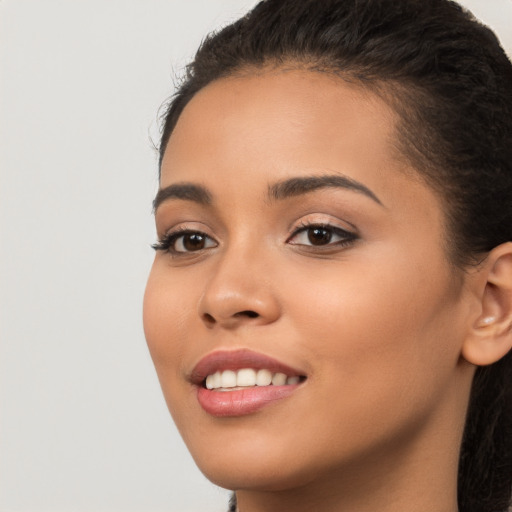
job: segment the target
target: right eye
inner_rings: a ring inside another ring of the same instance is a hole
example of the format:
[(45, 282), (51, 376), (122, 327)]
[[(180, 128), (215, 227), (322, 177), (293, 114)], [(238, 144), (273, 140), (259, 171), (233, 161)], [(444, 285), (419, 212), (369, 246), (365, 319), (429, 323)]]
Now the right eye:
[(206, 249), (212, 248), (218, 246), (217, 242), (203, 232), (187, 230), (167, 234), (158, 242), (152, 246), (156, 250), (161, 250), (167, 252), (178, 254), (197, 252)]

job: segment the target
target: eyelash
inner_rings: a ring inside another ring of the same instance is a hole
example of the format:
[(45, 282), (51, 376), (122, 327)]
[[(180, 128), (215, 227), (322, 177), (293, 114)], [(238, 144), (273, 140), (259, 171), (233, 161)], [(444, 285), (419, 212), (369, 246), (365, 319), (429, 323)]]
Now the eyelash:
[[(359, 238), (355, 233), (350, 232), (338, 227), (323, 223), (302, 223), (292, 234), (286, 241), (292, 245), (296, 245), (314, 248), (319, 251), (323, 248), (344, 247), (351, 245)], [(157, 251), (162, 251), (167, 252), (177, 257), (181, 255), (189, 254), (215, 247), (218, 244), (212, 238), (203, 232), (186, 228), (183, 228), (167, 234), (160, 240), (151, 246)], [(330, 237), (337, 236), (341, 239), (333, 243), (329, 240), (327, 244), (312, 245), (291, 242), (292, 240), (302, 234), (314, 229), (327, 231)], [(178, 240), (187, 235), (198, 235), (215, 243), (209, 247), (202, 248), (195, 251), (180, 251), (176, 250), (175, 245)]]

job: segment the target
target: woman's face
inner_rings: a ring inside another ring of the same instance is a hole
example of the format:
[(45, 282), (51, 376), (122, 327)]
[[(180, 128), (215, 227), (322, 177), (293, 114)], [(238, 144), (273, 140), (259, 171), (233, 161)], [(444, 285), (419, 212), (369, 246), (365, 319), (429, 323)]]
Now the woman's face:
[(199, 92), (185, 108), (169, 141), (162, 164), (161, 191), (157, 197), (156, 224), (160, 244), (148, 282), (144, 306), (144, 321), (147, 340), (169, 409), (197, 464), (212, 481), (229, 488), (284, 489), (304, 485), (387, 458), (406, 457), (416, 449), (429, 450), (447, 428), (451, 434), (461, 426), (469, 385), (459, 356), (468, 316), (462, 275), (449, 264), (444, 247), (443, 215), (438, 196), (395, 156), (394, 114), (380, 99), (368, 92), (326, 75), (303, 71), (275, 72), (218, 80)]

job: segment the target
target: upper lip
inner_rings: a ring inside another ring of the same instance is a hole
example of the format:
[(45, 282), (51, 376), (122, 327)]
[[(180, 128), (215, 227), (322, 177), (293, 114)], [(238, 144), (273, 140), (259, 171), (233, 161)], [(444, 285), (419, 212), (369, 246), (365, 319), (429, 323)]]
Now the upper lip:
[(248, 349), (230, 350), (218, 350), (211, 353), (202, 358), (195, 366), (190, 374), (189, 379), (193, 384), (199, 385), (205, 380), (207, 376), (213, 374), (218, 371), (231, 370), (235, 371), (240, 369), (251, 368), (256, 370), (261, 369), (267, 369), (274, 373), (283, 373), (289, 376), (305, 376), (304, 373), (285, 364), (267, 355), (252, 351)]

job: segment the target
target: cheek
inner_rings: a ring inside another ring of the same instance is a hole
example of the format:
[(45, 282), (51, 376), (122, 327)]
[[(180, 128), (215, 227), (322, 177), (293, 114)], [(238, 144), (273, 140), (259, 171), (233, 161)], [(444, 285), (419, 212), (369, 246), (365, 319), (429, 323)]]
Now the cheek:
[(398, 259), (388, 259), (388, 265), (382, 257), (371, 266), (366, 262), (343, 262), (335, 272), (319, 272), (311, 276), (306, 285), (296, 278), (297, 288), (289, 297), (300, 297), (289, 306), (294, 312), (294, 327), (297, 331), (296, 337), (313, 360), (318, 362), (319, 374), (312, 376), (326, 384), (330, 382), (343, 387), (346, 397), (354, 396), (359, 403), (377, 402), (386, 395), (390, 398), (396, 393), (408, 395), (411, 401), (416, 401), (442, 388), (457, 363), (459, 355), (460, 334), (457, 319), (458, 297), (444, 261), (424, 261), (423, 266), (416, 263), (414, 267)]
[(311, 452), (324, 454), (318, 459), (332, 462), (382, 446), (421, 430), (442, 401), (459, 360), (459, 327), (454, 318), (457, 313), (456, 295), (446, 279), (432, 279), (432, 268), (427, 272), (428, 265), (419, 273), (405, 269), (398, 261), (395, 270), (351, 264), (347, 262), (344, 269), (327, 275), (309, 272), (307, 284), (295, 278), (295, 290), (287, 304), (293, 317), (287, 325), (292, 339), (306, 359), (314, 362), (308, 384), (315, 395), (310, 417), (302, 421), (303, 432), (323, 432), (325, 443), (319, 435), (308, 441)]
[(182, 354), (187, 340), (183, 339), (189, 324), (189, 317), (191, 313), (190, 301), (191, 287), (183, 285), (170, 278), (169, 270), (156, 259), (149, 277), (144, 295), (143, 312), (143, 321), (146, 340), (159, 377), (162, 382), (163, 372), (169, 373), (174, 372), (169, 376), (179, 378), (180, 369), (177, 363), (182, 362)]
[(194, 341), (194, 335), (191, 319), (191, 315), (196, 313), (193, 306), (193, 286), (178, 282), (169, 270), (166, 265), (157, 259), (152, 269), (148, 280), (144, 297), (143, 312), (143, 321), (146, 340), (169, 411), (178, 427), (183, 424), (191, 424), (187, 404), (191, 399), (191, 387), (184, 379), (187, 349)]

